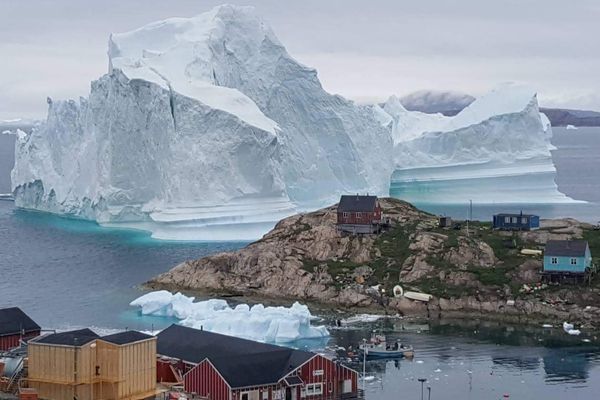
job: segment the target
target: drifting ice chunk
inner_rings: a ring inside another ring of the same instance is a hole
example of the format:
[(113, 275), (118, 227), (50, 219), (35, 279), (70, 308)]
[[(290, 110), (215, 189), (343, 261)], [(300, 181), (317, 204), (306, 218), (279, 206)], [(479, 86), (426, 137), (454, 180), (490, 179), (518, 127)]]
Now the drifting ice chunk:
[(568, 130), (577, 130), (578, 128), (576, 126), (572, 125), (567, 125), (566, 128)]
[(574, 329), (574, 325), (567, 322), (563, 322), (563, 328), (566, 332), (567, 331)]
[(291, 307), (266, 307), (261, 304), (250, 306), (246, 304), (240, 304), (232, 309), (225, 300), (216, 299), (194, 302), (195, 297), (189, 297), (179, 293), (173, 294), (163, 290), (146, 294), (131, 302), (131, 306), (140, 307), (142, 314), (166, 317), (174, 317), (181, 320), (181, 324), (185, 326), (238, 337), (265, 342), (291, 342), (302, 339), (327, 337), (329, 333), (324, 326), (312, 326), (310, 321), (314, 319), (307, 306), (295, 302)]

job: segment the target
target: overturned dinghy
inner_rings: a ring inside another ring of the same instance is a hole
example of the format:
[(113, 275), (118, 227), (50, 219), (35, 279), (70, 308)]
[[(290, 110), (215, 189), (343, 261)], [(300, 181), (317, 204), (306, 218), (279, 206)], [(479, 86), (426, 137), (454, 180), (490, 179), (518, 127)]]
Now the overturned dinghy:
[(413, 300), (425, 302), (428, 302), (434, 297), (430, 294), (420, 292), (406, 291), (406, 293), (400, 285), (396, 285), (393, 289), (393, 293), (395, 298), (404, 297)]

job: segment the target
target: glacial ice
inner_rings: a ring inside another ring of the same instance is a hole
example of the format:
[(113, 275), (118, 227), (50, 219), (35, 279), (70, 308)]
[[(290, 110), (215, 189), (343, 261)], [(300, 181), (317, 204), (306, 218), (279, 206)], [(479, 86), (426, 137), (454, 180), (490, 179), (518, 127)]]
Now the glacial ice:
[(146, 229), (163, 239), (214, 239), (210, 232), (213, 228), (226, 232), (236, 226), (251, 233), (242, 239), (255, 239), (259, 228), (264, 233), (279, 219), (300, 210), (326, 204), (335, 200), (340, 193), (359, 192), (387, 194), (392, 167), (391, 141), (387, 129), (378, 124), (371, 107), (359, 105), (323, 91), (314, 69), (303, 66), (291, 57), (268, 26), (248, 7), (226, 5), (192, 18), (174, 18), (150, 24), (131, 32), (111, 35), (109, 42), (109, 73), (92, 83), (90, 96), (76, 101), (49, 101), (48, 120), (16, 143), (16, 166), (11, 175), (17, 205), (94, 220), (104, 224)]
[[(553, 173), (550, 151), (551, 128), (548, 119), (539, 112), (535, 91), (520, 85), (505, 85), (476, 100), (454, 117), (406, 111), (396, 96), (381, 106), (362, 106), (324, 91), (314, 70), (293, 60), (267, 24), (255, 15), (253, 8), (225, 5), (191, 18), (172, 18), (150, 24), (130, 32), (110, 35), (108, 48), (109, 72), (92, 83), (89, 97), (65, 101), (49, 101), (47, 120), (19, 137), (16, 144), (16, 163), (11, 175), (15, 205), (98, 221), (102, 225), (146, 230), (159, 239), (192, 240), (249, 240), (258, 238), (282, 218), (299, 211), (317, 208), (336, 202), (342, 192), (389, 195), (391, 173), (428, 167), (431, 178), (445, 174), (448, 167), (477, 165), (477, 174), (498, 174), (523, 161), (537, 160)], [(561, 197), (554, 184), (552, 198)]]
[(194, 302), (195, 298), (186, 296), (180, 293), (173, 294), (164, 290), (148, 293), (132, 301), (130, 305), (141, 309), (141, 314), (165, 317), (173, 317), (179, 319), (181, 325), (203, 330), (264, 342), (275, 343), (292, 342), (302, 339), (324, 338), (330, 335), (324, 326), (311, 326), (311, 321), (315, 319), (311, 314), (307, 306), (295, 303), (290, 307), (266, 307), (261, 304), (250, 306), (246, 304), (239, 304), (231, 308), (225, 300), (216, 299)]

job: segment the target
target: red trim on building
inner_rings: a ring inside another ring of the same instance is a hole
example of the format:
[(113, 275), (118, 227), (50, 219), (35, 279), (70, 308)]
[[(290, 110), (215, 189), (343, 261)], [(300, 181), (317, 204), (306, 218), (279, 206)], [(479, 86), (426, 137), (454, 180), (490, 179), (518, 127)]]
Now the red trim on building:
[[(340, 365), (329, 359), (320, 355), (316, 355), (286, 376), (297, 375), (303, 381), (302, 385), (290, 387), (288, 388), (283, 377), (279, 382), (267, 385), (231, 389), (228, 384), (211, 362), (207, 359), (198, 364), (187, 372), (184, 376), (184, 388), (186, 392), (209, 398), (213, 400), (242, 400), (243, 393), (258, 391), (259, 400), (264, 400), (263, 393), (268, 393), (266, 399), (271, 400), (285, 400), (287, 390), (296, 391), (296, 399), (321, 400), (340, 396), (345, 393), (357, 395), (358, 389), (358, 373), (350, 368)], [(280, 396), (276, 398), (275, 392), (279, 390)]]
[(0, 351), (6, 351), (19, 346), (21, 338), (26, 341), (32, 338), (39, 336), (41, 332), (40, 330), (33, 331), (27, 332), (23, 335), (19, 333), (11, 335), (0, 336)]

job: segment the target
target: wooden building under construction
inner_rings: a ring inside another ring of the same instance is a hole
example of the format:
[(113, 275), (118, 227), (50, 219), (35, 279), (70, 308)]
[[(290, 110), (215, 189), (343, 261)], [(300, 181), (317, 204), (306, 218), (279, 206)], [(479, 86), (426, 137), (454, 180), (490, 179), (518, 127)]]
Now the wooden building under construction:
[(28, 385), (37, 390), (40, 398), (45, 399), (63, 400), (142, 399), (156, 395), (156, 338), (136, 331), (127, 331), (108, 336), (100, 337), (88, 328), (42, 336), (29, 342), (28, 351)]

